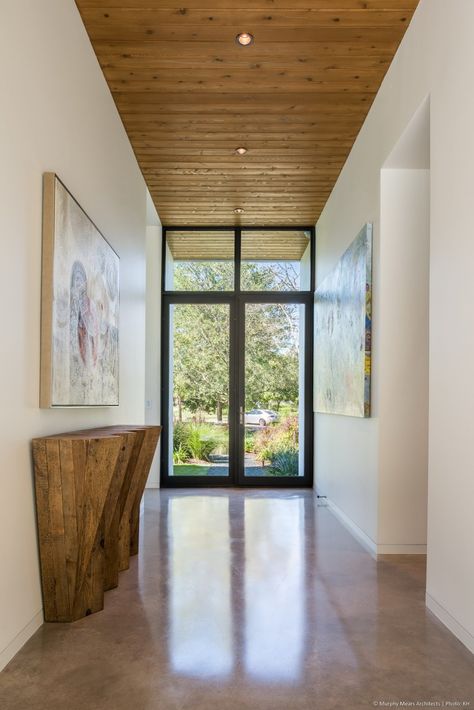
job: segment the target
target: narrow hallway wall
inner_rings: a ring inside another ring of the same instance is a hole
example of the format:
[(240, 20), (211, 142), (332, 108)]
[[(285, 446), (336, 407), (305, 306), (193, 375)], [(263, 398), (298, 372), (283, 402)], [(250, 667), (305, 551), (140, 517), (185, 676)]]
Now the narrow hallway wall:
[[(474, 280), (474, 241), (472, 237), (472, 157), (474, 153), (474, 94), (469, 90), (474, 74), (474, 46), (472, 40), (474, 5), (470, 0), (421, 0), (416, 12), (317, 226), (317, 283), (334, 264), (365, 221), (373, 221), (375, 238), (374, 283), (374, 418), (366, 422), (316, 415), (316, 481), (338, 499), (334, 500), (354, 524), (370, 535), (378, 516), (379, 494), (390, 495), (378, 489), (386, 450), (380, 434), (383, 390), (391, 385), (383, 378), (383, 282), (383, 237), (380, 220), (380, 171), (393, 147), (424, 99), (430, 95), (431, 127), (430, 282), (428, 536), (427, 604), (464, 644), (474, 651), (474, 557), (472, 553), (474, 522), (471, 505), (474, 498), (474, 436), (472, 364), (474, 360), (474, 329), (472, 325), (472, 284)], [(328, 463), (337, 444), (337, 455), (331, 469)]]
[[(0, 557), (3, 563), (0, 581), (0, 668), (8, 661), (42, 622), (42, 605), (37, 548), (30, 440), (36, 436), (112, 423), (144, 423), (145, 315), (145, 185), (121, 122), (73, 0), (2, 0), (0, 29), (1, 85), (0, 99), (1, 189), (0, 233), (2, 237), (0, 300), (2, 304), (0, 444)], [(120, 255), (120, 406), (114, 408), (39, 410), (42, 178), (44, 171), (55, 171)]]
[[(161, 223), (148, 194), (147, 203), (146, 255), (147, 259), (146, 272), (146, 365), (145, 398), (145, 424), (161, 424), (161, 288), (162, 258), (162, 232)], [(147, 488), (158, 488), (160, 484), (160, 444), (159, 442), (147, 483)]]

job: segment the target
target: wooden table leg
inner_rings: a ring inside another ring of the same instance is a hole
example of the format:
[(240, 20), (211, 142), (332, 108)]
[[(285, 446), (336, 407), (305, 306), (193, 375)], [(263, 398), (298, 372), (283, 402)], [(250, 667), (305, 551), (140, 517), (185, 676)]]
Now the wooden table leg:
[(121, 447), (121, 438), (116, 435), (94, 439), (48, 438), (35, 440), (33, 444), (38, 520), (39, 541), (45, 615), (45, 621), (72, 621), (103, 608), (104, 576), (104, 511), (113, 475)]

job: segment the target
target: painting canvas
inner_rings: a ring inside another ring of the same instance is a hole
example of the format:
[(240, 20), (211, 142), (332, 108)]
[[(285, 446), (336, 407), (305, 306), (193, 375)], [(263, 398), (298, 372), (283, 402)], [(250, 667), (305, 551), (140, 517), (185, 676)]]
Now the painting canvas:
[(113, 406), (119, 404), (119, 257), (94, 224), (55, 174), (47, 172), (44, 177), (43, 220), (42, 311), (41, 376), (40, 406), (45, 407)]
[(371, 349), (372, 256), (372, 224), (367, 224), (341, 258), (335, 268), (318, 287), (315, 296), (315, 412), (361, 417), (370, 417)]

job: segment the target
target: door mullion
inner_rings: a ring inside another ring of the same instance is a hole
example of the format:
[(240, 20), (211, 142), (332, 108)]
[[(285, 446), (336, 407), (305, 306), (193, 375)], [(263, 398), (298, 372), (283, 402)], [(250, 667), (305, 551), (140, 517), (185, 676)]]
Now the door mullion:
[(245, 454), (245, 427), (242, 423), (242, 412), (245, 416), (245, 300), (239, 294), (237, 298), (238, 326), (238, 338), (237, 342), (238, 350), (238, 378), (237, 389), (238, 393), (237, 406), (237, 426), (238, 454), (237, 458), (238, 470), (238, 481), (239, 485), (243, 485), (245, 476), (244, 464)]
[(229, 384), (229, 412), (228, 416), (229, 430), (229, 473), (232, 484), (237, 485), (238, 481), (240, 440), (239, 429), (239, 319), (238, 304), (234, 296), (230, 304), (230, 361)]

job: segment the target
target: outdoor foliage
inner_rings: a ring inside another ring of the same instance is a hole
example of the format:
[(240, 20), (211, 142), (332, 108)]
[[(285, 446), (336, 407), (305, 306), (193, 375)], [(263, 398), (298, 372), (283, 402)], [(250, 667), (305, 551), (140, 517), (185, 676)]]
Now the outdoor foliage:
[(218, 420), (222, 420), (222, 408), (228, 404), (229, 354), (228, 307), (222, 304), (196, 304), (198, 305), (182, 304), (173, 308), (174, 326), (173, 379), (173, 393), (176, 398), (181, 412), (183, 407), (194, 413), (200, 410), (208, 412), (216, 411)]
[[(264, 466), (267, 461), (270, 462), (271, 472), (277, 475), (298, 475), (298, 418), (294, 415), (284, 420), (279, 424), (264, 428), (255, 434), (253, 451)], [(280, 473), (283, 469), (285, 473)]]
[(209, 461), (212, 453), (226, 453), (227, 449), (228, 432), (226, 428), (202, 424), (202, 425), (177, 423), (174, 428), (173, 435), (173, 462), (176, 464), (183, 464), (190, 460), (199, 461)]
[(250, 304), (246, 311), (245, 389), (246, 399), (245, 405), (247, 409), (257, 406), (279, 410), (282, 402), (296, 402), (298, 397), (299, 341), (299, 330), (298, 305), (290, 304)]
[[(298, 416), (289, 416), (280, 423), (261, 428), (256, 431), (246, 431), (245, 438), (245, 452), (254, 454), (263, 467), (269, 462), (268, 473), (277, 476), (298, 476)], [(227, 427), (213, 425), (182, 423), (175, 423), (173, 434), (173, 464), (178, 465), (186, 464), (190, 462), (209, 462), (212, 454), (226, 454), (228, 450), (228, 431)]]
[(245, 431), (245, 440), (244, 444), (246, 453), (252, 453), (254, 452), (255, 442), (255, 431), (250, 430), (246, 430), (248, 431)]
[[(224, 304), (179, 304), (173, 308), (173, 393), (178, 409), (178, 418), (181, 422), (183, 408), (194, 414), (202, 411), (216, 414), (217, 421), (222, 421), (222, 415), (229, 402), (229, 307)], [(299, 336), (299, 306), (292, 304), (250, 304), (247, 309), (246, 332), (246, 409), (257, 406), (278, 409), (283, 402), (296, 402), (298, 398)], [(179, 290), (203, 291), (230, 288), (231, 265), (224, 263), (188, 263), (176, 265), (174, 287)], [(250, 290), (276, 290), (297, 288), (297, 274), (292, 264), (263, 265), (247, 263), (245, 267), (245, 286)]]
[(281, 451), (274, 454), (271, 459), (270, 471), (272, 475), (279, 476), (297, 476), (298, 474), (299, 456), (297, 451), (288, 450), (286, 451)]
[(173, 450), (173, 464), (182, 464), (186, 463), (190, 456), (189, 450), (183, 445), (179, 444), (179, 445), (175, 446)]

